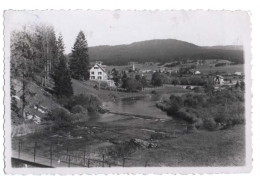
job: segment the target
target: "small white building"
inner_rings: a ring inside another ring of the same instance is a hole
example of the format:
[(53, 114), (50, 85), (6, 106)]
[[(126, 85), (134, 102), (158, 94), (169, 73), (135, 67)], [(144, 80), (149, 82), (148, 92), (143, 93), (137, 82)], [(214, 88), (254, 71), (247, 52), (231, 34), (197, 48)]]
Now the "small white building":
[(201, 72), (197, 70), (193, 73), (196, 75), (200, 75), (201, 73)]
[(220, 75), (216, 75), (216, 77), (214, 79), (214, 83), (219, 85), (223, 85), (224, 83), (224, 78)]
[(101, 64), (97, 63), (90, 69), (90, 80), (107, 80), (108, 78), (108, 76), (106, 72), (105, 73), (105, 69)]
[(241, 76), (242, 76), (242, 72), (235, 72), (234, 75)]

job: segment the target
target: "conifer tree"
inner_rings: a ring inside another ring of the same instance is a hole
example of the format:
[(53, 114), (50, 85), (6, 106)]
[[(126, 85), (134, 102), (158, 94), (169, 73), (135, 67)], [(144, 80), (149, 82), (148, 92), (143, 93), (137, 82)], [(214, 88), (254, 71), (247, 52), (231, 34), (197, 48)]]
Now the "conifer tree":
[(57, 50), (58, 58), (60, 58), (63, 54), (64, 56), (64, 51), (65, 49), (63, 41), (63, 38), (61, 34), (59, 34), (57, 41)]
[(60, 35), (57, 42), (58, 58), (59, 63), (58, 64), (55, 68), (53, 76), (53, 79), (55, 83), (54, 89), (56, 93), (56, 95), (60, 98), (65, 96), (66, 97), (71, 97), (69, 96), (73, 95), (73, 90), (72, 85), (70, 72), (67, 65), (66, 59), (64, 55), (64, 46), (62, 36)]
[(88, 70), (89, 64), (88, 45), (84, 34), (83, 31), (80, 31), (77, 37), (72, 50), (72, 54), (69, 65), (70, 65), (71, 74), (73, 78), (78, 79), (84, 80), (88, 80), (89, 76), (89, 72)]

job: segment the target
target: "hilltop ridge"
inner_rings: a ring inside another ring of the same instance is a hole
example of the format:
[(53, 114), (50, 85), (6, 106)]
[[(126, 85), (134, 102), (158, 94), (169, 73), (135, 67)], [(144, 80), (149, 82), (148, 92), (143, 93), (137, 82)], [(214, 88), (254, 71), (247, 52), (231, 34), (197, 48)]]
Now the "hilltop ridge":
[(187, 42), (174, 39), (157, 39), (155, 40), (151, 40), (136, 42), (129, 44), (111, 46), (107, 45), (97, 46), (93, 47), (89, 47), (89, 52), (90, 60), (93, 61), (99, 60), (103, 62), (108, 65), (123, 65), (130, 61), (145, 62), (163, 62), (161, 63), (169, 62), (177, 60), (198, 59), (204, 60), (205, 59), (218, 59), (227, 60), (238, 63), (243, 63), (243, 52), (241, 46), (213, 46), (209, 47), (205, 46), (200, 46)]

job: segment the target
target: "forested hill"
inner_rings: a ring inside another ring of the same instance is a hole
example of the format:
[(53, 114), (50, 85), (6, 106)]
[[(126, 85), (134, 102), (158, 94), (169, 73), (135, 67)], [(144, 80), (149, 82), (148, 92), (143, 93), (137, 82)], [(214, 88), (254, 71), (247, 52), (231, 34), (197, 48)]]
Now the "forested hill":
[(151, 40), (147, 41), (137, 42), (127, 45), (103, 46), (89, 47), (89, 55), (91, 61), (101, 60), (108, 65), (121, 65), (125, 64), (130, 61), (145, 62), (169, 62), (177, 60), (198, 59), (204, 60), (205, 59), (223, 59), (238, 63), (243, 63), (243, 51), (237, 47), (222, 46), (214, 47), (202, 47), (186, 42), (178, 40), (172, 39), (166, 39), (164, 40)]

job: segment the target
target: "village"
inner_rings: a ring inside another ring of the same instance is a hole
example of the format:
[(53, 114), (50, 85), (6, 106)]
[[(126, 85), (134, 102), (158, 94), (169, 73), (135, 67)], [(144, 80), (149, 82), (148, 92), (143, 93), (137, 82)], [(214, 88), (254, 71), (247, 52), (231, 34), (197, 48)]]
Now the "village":
[[(92, 66), (90, 69), (90, 75), (89, 80), (97, 83), (94, 85), (100, 89), (118, 90), (123, 91), (128, 91), (122, 87), (122, 79), (124, 75), (130, 78), (145, 79), (146, 84), (142, 86), (140, 90), (145, 90), (148, 86), (149, 88), (161, 86), (164, 84), (172, 84), (176, 86), (180, 86), (185, 89), (193, 89), (199, 86), (204, 86), (206, 83), (206, 79), (211, 79), (213, 82), (215, 91), (219, 90), (229, 88), (238, 84), (240, 85), (244, 78), (243, 69), (243, 65), (237, 65), (241, 67), (240, 68), (235, 65), (235, 70), (231, 62), (225, 61), (212, 61), (208, 60), (207, 63), (200, 61), (188, 61), (187, 63), (176, 65), (176, 62), (172, 67), (172, 63), (168, 63), (164, 64), (149, 62), (142, 63), (134, 62), (129, 62), (128, 65), (122, 66), (108, 66), (104, 65), (101, 61), (92, 62)], [(152, 75), (157, 72), (164, 76), (163, 81), (164, 82), (153, 85), (151, 84), (152, 80)], [(189, 78), (193, 79), (190, 82)], [(131, 91), (137, 91), (138, 87), (137, 89)]]

